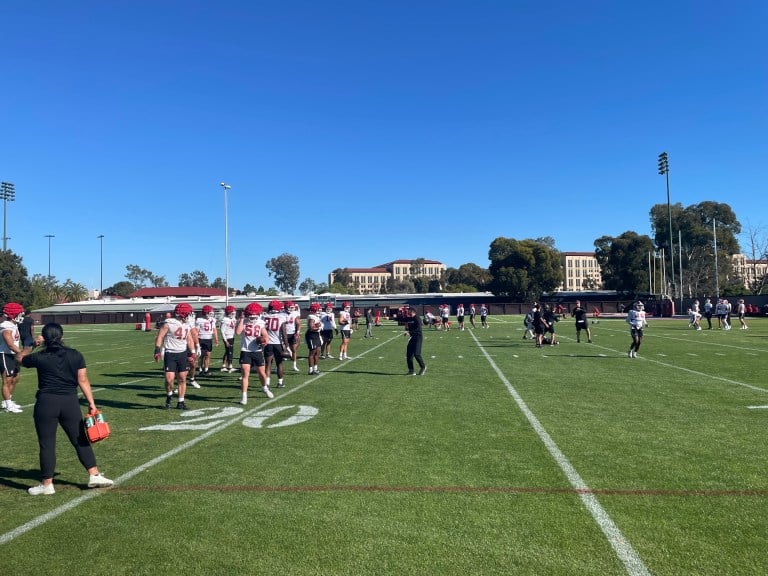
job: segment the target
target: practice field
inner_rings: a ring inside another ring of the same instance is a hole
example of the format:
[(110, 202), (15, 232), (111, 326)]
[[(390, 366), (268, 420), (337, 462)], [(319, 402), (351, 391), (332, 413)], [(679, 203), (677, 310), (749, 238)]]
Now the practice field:
[(65, 326), (65, 341), (85, 354), (97, 403), (111, 424), (113, 436), (94, 447), (102, 473), (117, 481), (113, 489), (88, 490), (87, 476), (63, 434), (59, 434), (56, 495), (31, 497), (25, 490), (39, 481), (37, 445), (32, 418), (36, 377), (33, 371), (24, 371), (14, 399), (25, 408), (22, 414), (0, 413), (0, 567), (3, 576), (99, 573), (114, 575), (483, 575), (768, 575), (768, 377), (768, 320), (750, 319), (750, 330), (690, 330), (685, 320), (651, 320), (638, 359), (628, 358), (629, 328), (622, 319), (592, 323), (593, 343), (577, 343), (572, 319), (557, 324), (561, 345), (538, 349), (523, 336), (521, 316), (489, 317), (489, 329), (437, 331), (425, 329), (424, 356), (429, 368), (423, 377), (405, 376), (405, 336), (394, 323), (375, 328), (373, 340), (356, 331), (349, 346), (350, 360), (322, 359), (320, 376), (307, 376), (304, 345), (298, 374), (286, 363), (286, 386), (268, 401), (252, 380), (248, 406), (240, 406), (238, 374), (219, 373), (221, 346), (214, 351), (215, 372), (186, 394), (191, 411), (164, 410), (162, 369), (152, 359), (154, 335), (123, 325)]

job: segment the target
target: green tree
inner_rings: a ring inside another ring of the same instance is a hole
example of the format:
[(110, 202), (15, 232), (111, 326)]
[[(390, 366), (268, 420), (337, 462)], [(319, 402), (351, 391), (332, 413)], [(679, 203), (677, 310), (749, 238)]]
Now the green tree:
[(54, 297), (56, 283), (55, 278), (40, 274), (36, 274), (30, 279), (31, 287), (31, 296), (30, 309), (33, 310), (48, 307), (56, 303)]
[(121, 297), (126, 298), (132, 293), (136, 291), (136, 286), (132, 283), (128, 281), (121, 281), (111, 286), (103, 289), (103, 296), (117, 296)]
[[(726, 284), (728, 278), (733, 278), (731, 257), (741, 252), (737, 238), (741, 231), (741, 225), (731, 207), (727, 204), (710, 201), (706, 201), (683, 208), (679, 202), (668, 209), (666, 204), (657, 204), (652, 207), (650, 213), (651, 225), (656, 246), (664, 249), (667, 266), (670, 262), (669, 233), (669, 212), (672, 217), (672, 237), (675, 265), (674, 270), (676, 289), (673, 294), (678, 296), (677, 289), (691, 297), (697, 294), (715, 294), (715, 281), (714, 228), (717, 234), (717, 250), (718, 268), (717, 273), (720, 285)], [(683, 270), (683, 279), (678, 277), (681, 263)], [(668, 270), (668, 277), (673, 276), (672, 271)]]
[(425, 267), (426, 258), (421, 257), (411, 260), (410, 271), (410, 277), (418, 277), (422, 275)]
[(165, 277), (157, 275), (148, 270), (132, 264), (126, 265), (126, 278), (135, 286), (137, 290), (144, 287), (148, 284), (150, 284), (154, 287), (168, 287), (168, 284)]
[(204, 288), (209, 287), (209, 283), (207, 275), (203, 272), (199, 270), (194, 270), (191, 274), (183, 273), (179, 276), (179, 281), (178, 286), (183, 287), (202, 287)]
[(404, 279), (402, 280), (396, 280), (390, 283), (389, 289), (391, 294), (415, 293), (416, 292), (414, 284), (412, 280)]
[(317, 293), (317, 285), (311, 278), (307, 278), (301, 282), (298, 287), (299, 290), (302, 295), (306, 295), (310, 293)]
[(16, 302), (27, 308), (32, 306), (32, 297), (31, 299), (32, 285), (28, 278), (28, 273), (26, 268), (22, 262), (22, 258), (9, 250), (0, 250), (0, 270), (2, 270), (0, 277), (0, 306), (5, 303), (12, 302)]
[(285, 293), (292, 294), (294, 293), (298, 284), (300, 273), (299, 258), (286, 252), (277, 257), (270, 259), (266, 264), (270, 277), (274, 277), (274, 281), (277, 288)]
[[(447, 289), (452, 292), (460, 292), (485, 291), (491, 280), (491, 276), (488, 270), (473, 263), (464, 263), (457, 268), (448, 268), (445, 273)], [(457, 284), (462, 289), (456, 289)]]
[(655, 247), (650, 237), (646, 235), (641, 236), (632, 231), (627, 231), (617, 237), (603, 236), (595, 241), (595, 256), (600, 267), (603, 279), (603, 285), (605, 289), (632, 293), (647, 292), (649, 287), (648, 254), (654, 252)]
[(351, 292), (350, 288), (346, 285), (338, 282), (334, 282), (329, 286), (327, 291), (338, 294), (350, 294)]
[(68, 278), (61, 287), (62, 295), (65, 302), (79, 302), (88, 299), (88, 289), (83, 284), (77, 283)]
[(528, 301), (539, 298), (542, 292), (550, 292), (562, 283), (563, 278), (559, 252), (545, 239), (532, 239), (518, 240), (499, 237), (491, 243), (489, 253), (491, 282), (489, 287), (494, 294), (501, 296), (508, 296), (521, 301)]
[(344, 287), (344, 292), (336, 292), (339, 293), (349, 293), (350, 289), (352, 285), (352, 277), (347, 268), (338, 268), (332, 271), (333, 281), (333, 285), (340, 285)]
[[(216, 288), (222, 290), (226, 290), (227, 288), (225, 279), (220, 278), (222, 277), (217, 277), (211, 284), (211, 288)], [(229, 289), (231, 290), (233, 289), (230, 285)]]

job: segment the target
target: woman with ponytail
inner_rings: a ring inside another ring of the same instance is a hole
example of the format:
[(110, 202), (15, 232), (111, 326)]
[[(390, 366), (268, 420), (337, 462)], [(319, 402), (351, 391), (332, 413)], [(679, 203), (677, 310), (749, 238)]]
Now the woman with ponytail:
[(42, 483), (27, 490), (32, 495), (50, 495), (56, 493), (53, 484), (56, 462), (56, 436), (58, 425), (62, 427), (76, 451), (79, 460), (89, 473), (88, 488), (110, 487), (114, 482), (103, 476), (97, 468), (95, 455), (83, 427), (80, 403), (78, 397), (78, 387), (82, 391), (91, 412), (96, 410), (84, 358), (80, 352), (63, 344), (63, 327), (56, 323), (47, 323), (36, 340), (36, 344), (44, 344), (44, 349), (30, 355), (30, 350), (25, 348), (16, 357), (25, 368), (36, 368), (38, 373), (38, 388), (34, 410), (34, 421), (39, 443), (39, 453)]

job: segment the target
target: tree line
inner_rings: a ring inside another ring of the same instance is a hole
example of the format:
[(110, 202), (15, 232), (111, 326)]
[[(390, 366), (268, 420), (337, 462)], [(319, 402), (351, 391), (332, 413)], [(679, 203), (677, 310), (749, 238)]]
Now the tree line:
[[(629, 230), (616, 237), (602, 236), (594, 241), (595, 256), (601, 270), (604, 289), (634, 294), (652, 292), (678, 296), (716, 295), (762, 294), (768, 278), (753, 263), (768, 258), (768, 238), (761, 228), (749, 228), (746, 232), (746, 258), (753, 262), (743, 278), (735, 273), (731, 255), (743, 253), (737, 238), (742, 232), (742, 226), (729, 204), (706, 201), (691, 206), (656, 204), (649, 212), (652, 235), (642, 235)], [(426, 260), (421, 257), (412, 260), (410, 275), (402, 280), (385, 282), (380, 293), (419, 293), (488, 291), (515, 301), (531, 301), (556, 290), (563, 282), (561, 255), (552, 237), (518, 240), (499, 236), (491, 242), (487, 256), (490, 264), (487, 268), (474, 263), (465, 263), (456, 268), (448, 268), (437, 277), (422, 275)], [(62, 283), (54, 277), (39, 275), (29, 277), (20, 257), (8, 250), (0, 252), (0, 302), (17, 301), (29, 309), (42, 308), (58, 303), (88, 299), (87, 287), (68, 279)], [(334, 284), (319, 283), (310, 278), (300, 281), (299, 259), (294, 254), (284, 253), (267, 261), (265, 265), (275, 286), (267, 288), (246, 284), (240, 288), (229, 287), (238, 294), (258, 293), (266, 295), (331, 292), (345, 294), (360, 293), (352, 274), (345, 268), (334, 269)], [(143, 287), (169, 287), (165, 277), (134, 264), (128, 264), (124, 280), (104, 289), (104, 295), (125, 297)], [(195, 270), (178, 276), (178, 286), (225, 288), (225, 282), (220, 276), (211, 281), (203, 270)], [(666, 278), (666, 285), (661, 285), (660, 278)], [(670, 267), (674, 258), (674, 272)]]

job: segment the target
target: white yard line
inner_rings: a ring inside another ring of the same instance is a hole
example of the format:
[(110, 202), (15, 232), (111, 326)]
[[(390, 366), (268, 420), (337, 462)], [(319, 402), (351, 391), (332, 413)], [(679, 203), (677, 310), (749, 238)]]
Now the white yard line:
[[(198, 436), (123, 474), (114, 480), (115, 486), (119, 486), (137, 475), (203, 441), (229, 427), (262, 410), (266, 406), (284, 398), (289, 395), (302, 389), (327, 374), (334, 371), (350, 362), (354, 362), (355, 358), (360, 358), (397, 339), (402, 337), (402, 331), (398, 334), (351, 359), (324, 371), (320, 374), (286, 391), (275, 398), (264, 402), (213, 428)], [(75, 508), (93, 498), (108, 492), (108, 489), (92, 489), (78, 497), (1, 535), (0, 536), (0, 545), (6, 544), (18, 537)], [(140, 379), (135, 382), (147, 379)]]
[(530, 409), (517, 391), (498, 367), (474, 334), (472, 333), (473, 338), (481, 351), (537, 434), (574, 489), (578, 492), (584, 505), (604, 534), (630, 576), (645, 576), (650, 574), (644, 563), (602, 506), (589, 487), (563, 453)]

